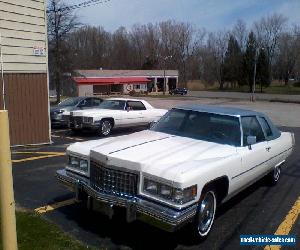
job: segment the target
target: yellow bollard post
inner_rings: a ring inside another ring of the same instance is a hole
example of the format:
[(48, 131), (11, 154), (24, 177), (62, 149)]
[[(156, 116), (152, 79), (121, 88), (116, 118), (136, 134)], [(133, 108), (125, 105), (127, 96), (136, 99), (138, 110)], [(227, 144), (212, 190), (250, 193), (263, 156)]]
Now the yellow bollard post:
[(9, 131), (8, 112), (0, 110), (0, 200), (1, 218), (1, 222), (2, 244), (4, 250), (17, 250), (16, 220), (15, 215), (15, 205), (13, 187), (12, 167), (10, 146)]

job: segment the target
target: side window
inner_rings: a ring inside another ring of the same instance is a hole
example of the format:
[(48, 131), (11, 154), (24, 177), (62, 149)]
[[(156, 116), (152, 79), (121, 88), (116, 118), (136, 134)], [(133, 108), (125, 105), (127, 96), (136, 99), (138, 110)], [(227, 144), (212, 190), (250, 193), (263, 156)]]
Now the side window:
[(82, 107), (86, 106), (86, 99), (82, 100), (78, 103), (79, 108), (80, 107)]
[(94, 98), (93, 101), (93, 106), (99, 106), (101, 104), (102, 100), (100, 99)]
[(265, 140), (265, 137), (262, 129), (256, 117), (254, 116), (251, 116), (247, 117), (242, 117), (241, 119), (242, 123), (243, 135), (243, 145), (247, 145), (247, 137), (250, 136), (256, 136), (256, 140), (257, 142), (261, 142)]
[(87, 98), (84, 106), (87, 107), (92, 107), (93, 106), (93, 102), (92, 98)]
[(128, 107), (132, 110), (146, 110), (146, 109), (143, 103), (138, 101), (128, 101), (127, 103), (127, 107)]
[(273, 133), (270, 127), (268, 122), (267, 121), (264, 117), (259, 117), (260, 123), (261, 121), (262, 127), (263, 129), (266, 134), (267, 137), (269, 137), (273, 136)]

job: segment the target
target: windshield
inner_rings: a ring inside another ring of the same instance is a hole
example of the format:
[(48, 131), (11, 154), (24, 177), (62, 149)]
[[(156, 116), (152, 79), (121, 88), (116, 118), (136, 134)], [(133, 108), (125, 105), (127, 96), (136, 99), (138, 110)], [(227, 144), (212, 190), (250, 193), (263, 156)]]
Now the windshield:
[(188, 137), (195, 139), (202, 140), (224, 144), (227, 144), (235, 146), (241, 146), (241, 135), (240, 128), (239, 119), (236, 117), (225, 115), (220, 115), (212, 113), (201, 112), (186, 110), (176, 109), (172, 109), (157, 122), (151, 129), (155, 131), (181, 136)]
[(99, 106), (99, 108), (104, 109), (120, 110), (124, 110), (125, 105), (125, 101), (123, 100), (104, 100)]
[(78, 102), (82, 100), (82, 98), (78, 97), (74, 98), (69, 98), (59, 103), (58, 106), (73, 106), (77, 105)]

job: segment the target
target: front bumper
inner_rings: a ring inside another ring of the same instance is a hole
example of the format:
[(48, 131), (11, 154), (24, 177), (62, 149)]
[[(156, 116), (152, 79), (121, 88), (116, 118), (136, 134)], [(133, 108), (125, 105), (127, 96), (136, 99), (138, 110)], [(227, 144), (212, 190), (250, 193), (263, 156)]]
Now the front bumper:
[(54, 126), (68, 126), (68, 121), (63, 119), (51, 117), (51, 125)]
[(126, 211), (127, 222), (131, 222), (137, 219), (171, 232), (176, 230), (192, 220), (196, 214), (197, 206), (196, 204), (181, 210), (177, 210), (148, 200), (140, 197), (134, 197), (118, 196), (105, 193), (101, 193), (93, 189), (89, 184), (89, 180), (86, 178), (77, 176), (64, 170), (58, 170), (55, 175), (59, 181), (77, 194), (76, 196), (80, 197), (82, 193), (87, 195), (89, 202), (92, 198), (95, 202), (99, 202), (113, 209), (114, 206), (119, 207), (124, 207)]

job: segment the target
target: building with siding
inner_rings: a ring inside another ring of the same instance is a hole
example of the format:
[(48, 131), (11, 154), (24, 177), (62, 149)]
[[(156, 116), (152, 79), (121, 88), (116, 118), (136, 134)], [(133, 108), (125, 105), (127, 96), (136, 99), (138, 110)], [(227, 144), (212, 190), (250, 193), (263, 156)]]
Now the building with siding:
[[(18, 145), (33, 144), (50, 143), (49, 112), (48, 77), (47, 35), (46, 14), (46, 4), (44, 0), (0, 0), (0, 33), (1, 39), (0, 43), (2, 55), (2, 59), (0, 63), (3, 69), (4, 79), (1, 79), (0, 86), (1, 95), (0, 102), (0, 109), (6, 108), (9, 112), (11, 145)], [(3, 82), (4, 84), (4, 96), (2, 95), (3, 91)]]
[(163, 92), (164, 88), (167, 92), (171, 89), (175, 89), (178, 85), (178, 70), (76, 70), (73, 79), (77, 85), (78, 89), (78, 95), (83, 96), (119, 93), (122, 94), (127, 94), (134, 90), (136, 92)]

